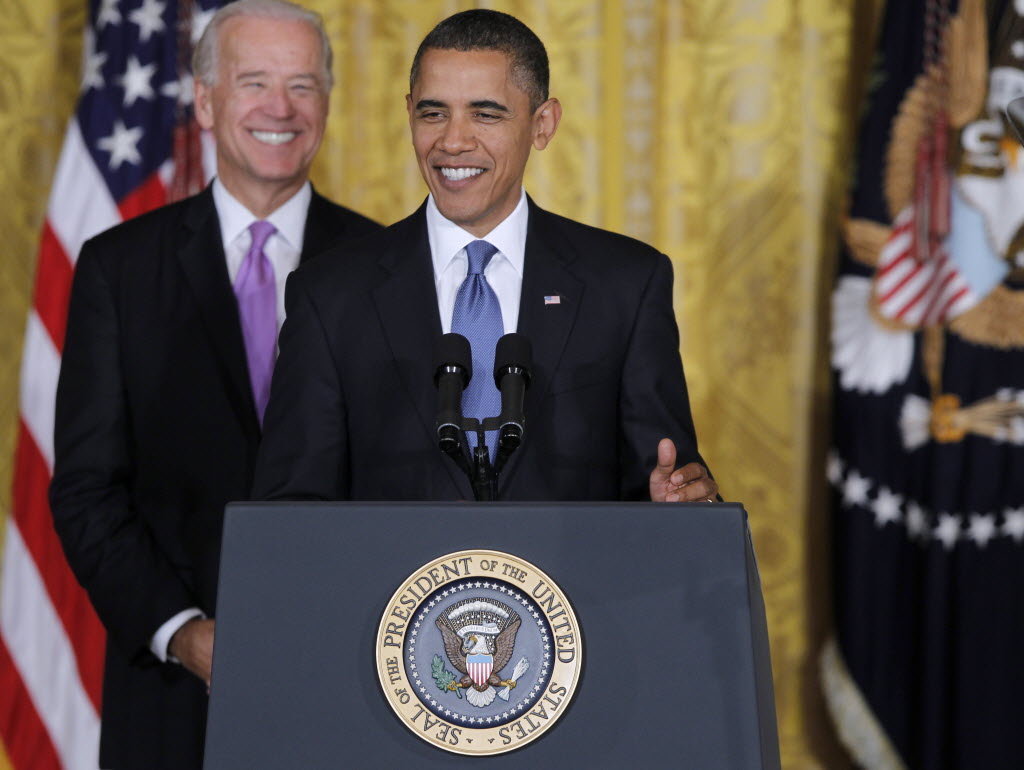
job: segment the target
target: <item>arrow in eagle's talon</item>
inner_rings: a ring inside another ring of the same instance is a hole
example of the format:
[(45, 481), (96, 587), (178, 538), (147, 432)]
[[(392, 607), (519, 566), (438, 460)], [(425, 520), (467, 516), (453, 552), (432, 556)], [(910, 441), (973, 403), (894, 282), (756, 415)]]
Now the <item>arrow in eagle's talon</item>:
[(529, 669), (529, 661), (523, 656), (515, 665), (512, 675), (509, 680), (503, 680), (500, 684), (505, 685), (498, 693), (498, 697), (508, 702), (511, 688), (515, 687), (518, 679)]

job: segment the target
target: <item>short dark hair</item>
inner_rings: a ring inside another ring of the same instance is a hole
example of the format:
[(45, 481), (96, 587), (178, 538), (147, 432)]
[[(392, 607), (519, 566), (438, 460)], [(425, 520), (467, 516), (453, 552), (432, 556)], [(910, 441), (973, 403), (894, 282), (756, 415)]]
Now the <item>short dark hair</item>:
[(436, 25), (421, 43), (413, 59), (410, 74), (410, 91), (418, 78), (421, 57), (430, 49), (466, 51), (491, 50), (503, 53), (509, 58), (512, 79), (529, 97), (532, 111), (548, 99), (549, 79), (549, 63), (544, 45), (532, 30), (515, 17), (502, 12), (486, 9), (472, 9), (452, 15)]

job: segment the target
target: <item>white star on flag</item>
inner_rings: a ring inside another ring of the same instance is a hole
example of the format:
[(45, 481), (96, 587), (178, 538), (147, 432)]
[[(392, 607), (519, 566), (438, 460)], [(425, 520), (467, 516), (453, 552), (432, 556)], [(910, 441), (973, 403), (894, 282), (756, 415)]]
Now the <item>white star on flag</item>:
[(907, 508), (906, 519), (906, 525), (908, 533), (912, 538), (920, 538), (926, 533), (928, 526), (927, 518), (924, 510), (918, 503), (910, 503)]
[(135, 56), (130, 56), (127, 61), (127, 68), (124, 75), (120, 77), (118, 81), (124, 88), (124, 106), (129, 107), (140, 98), (148, 100), (154, 98), (154, 92), (150, 82), (156, 70), (156, 65), (152, 63), (143, 66)]
[(881, 527), (888, 523), (895, 522), (899, 522), (901, 518), (901, 512), (902, 496), (891, 492), (887, 487), (882, 487), (879, 491), (878, 496), (872, 506), (875, 516), (875, 520), (876, 526)]
[(102, 68), (108, 59), (108, 54), (96, 50), (95, 36), (90, 27), (85, 29), (85, 39), (83, 69), (83, 73), (80, 91), (84, 92), (94, 88), (98, 90), (104, 87)]
[(843, 501), (848, 505), (864, 505), (868, 499), (868, 493), (871, 483), (869, 479), (860, 475), (856, 470), (851, 470), (847, 478), (843, 488)]
[(161, 16), (166, 6), (158, 0), (144, 0), (143, 5), (129, 14), (129, 20), (139, 26), (139, 37), (142, 42), (147, 42), (154, 32), (163, 32), (165, 24)]
[(952, 550), (956, 543), (960, 535), (960, 531), (961, 527), (959, 518), (956, 514), (939, 513), (939, 523), (934, 529), (933, 534), (936, 539), (942, 542), (946, 550)]
[(1004, 522), (1001, 528), (1002, 533), (1013, 538), (1018, 543), (1024, 540), (1024, 508), (1008, 509), (1004, 511)]
[(192, 105), (194, 97), (194, 82), (191, 74), (184, 74), (180, 80), (173, 80), (166, 83), (161, 87), (161, 95), (175, 100), (184, 105)]
[(990, 514), (971, 514), (968, 530), (968, 536), (982, 548), (996, 535), (995, 517)]
[(118, 0), (102, 0), (101, 7), (97, 16), (97, 20), (96, 25), (98, 30), (102, 30), (106, 24), (118, 25), (121, 21), (121, 15), (117, 8)]
[(112, 135), (97, 140), (97, 145), (100, 149), (110, 153), (109, 167), (113, 170), (117, 170), (125, 161), (135, 166), (142, 161), (137, 146), (143, 135), (143, 131), (141, 127), (126, 128), (122, 120), (118, 120), (114, 123)]
[(216, 12), (216, 7), (211, 9), (203, 10), (197, 13), (193, 12), (191, 28), (191, 41), (193, 46), (197, 43), (203, 32)]

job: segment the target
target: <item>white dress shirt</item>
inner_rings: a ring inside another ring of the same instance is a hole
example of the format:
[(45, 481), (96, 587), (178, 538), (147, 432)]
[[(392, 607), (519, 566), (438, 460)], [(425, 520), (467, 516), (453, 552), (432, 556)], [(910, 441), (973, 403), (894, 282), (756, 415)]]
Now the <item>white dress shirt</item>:
[[(298, 266), (302, 249), (308, 210), (312, 195), (311, 185), (307, 181), (298, 192), (265, 219), (276, 227), (263, 249), (274, 269), (276, 288), (278, 332), (284, 320), (284, 292), (287, 275)], [(249, 226), (259, 219), (231, 194), (218, 179), (214, 179), (212, 187), (213, 200), (218, 216), (229, 280), (233, 285), (252, 240)], [(150, 640), (150, 650), (163, 662), (174, 659), (168, 656), (168, 646), (171, 638), (188, 620), (206, 615), (199, 609), (194, 607), (180, 612), (161, 625)]]
[(486, 240), (498, 250), (484, 270), (484, 276), (499, 300), (505, 333), (516, 332), (518, 321), (528, 220), (528, 208), (526, 194), (522, 190), (519, 202), (513, 212), (485, 236), (478, 238), (444, 217), (431, 196), (428, 200), (426, 213), (428, 237), (431, 251), (436, 292), (443, 334), (450, 333), (456, 295), (468, 272), (468, 258), (465, 248), (467, 244), (475, 240)]

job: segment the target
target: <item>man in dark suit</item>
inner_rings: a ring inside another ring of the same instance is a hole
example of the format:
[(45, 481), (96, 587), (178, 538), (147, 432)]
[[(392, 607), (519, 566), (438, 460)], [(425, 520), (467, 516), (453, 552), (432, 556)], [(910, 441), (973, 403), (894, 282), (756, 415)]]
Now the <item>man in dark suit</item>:
[[(526, 26), (507, 14), (473, 9), (444, 20), (422, 42), (413, 63), (407, 104), (414, 148), (431, 196), (413, 216), (351, 245), (342, 271), (333, 259), (318, 260), (296, 271), (287, 284), (288, 319), (281, 336), (281, 365), (275, 375), (264, 440), (257, 463), (255, 498), (436, 500), (472, 498), (464, 473), (437, 448), (431, 348), (441, 333), (459, 329), (473, 339), (473, 380), (488, 391), (463, 400), (464, 409), (490, 404), (474, 417), (493, 416), (496, 392), (491, 374), (495, 338), (516, 329), (533, 342), (533, 375), (526, 401), (526, 438), (501, 476), (498, 499), (595, 500), (640, 499), (674, 501), (714, 499), (718, 490), (698, 454), (679, 354), (668, 258), (640, 242), (579, 224), (539, 209), (521, 188), (529, 152), (547, 146), (560, 122), (561, 104), (548, 97), (548, 65), (544, 46)], [(482, 344), (480, 330), (494, 326)]]
[(297, 263), (344, 238), (378, 229), (378, 225), (314, 193), (307, 172), (323, 135), (331, 80), (331, 53), (318, 15), (279, 0), (243, 0), (219, 11), (198, 46), (194, 62), (197, 119), (217, 139), (217, 179), (201, 194), (124, 223), (85, 243), (77, 264), (58, 390), (55, 433), (56, 461), (50, 496), (55, 524), (72, 568), (88, 593), (108, 633), (99, 760), (102, 768), (197, 768), (201, 766), (214, 631), (215, 594), (224, 504), (248, 496), (274, 356), (284, 277)]

